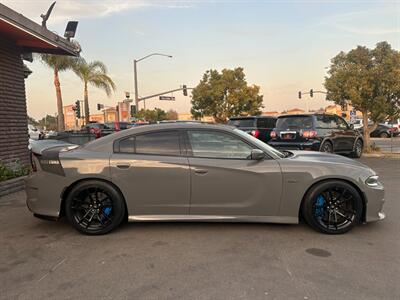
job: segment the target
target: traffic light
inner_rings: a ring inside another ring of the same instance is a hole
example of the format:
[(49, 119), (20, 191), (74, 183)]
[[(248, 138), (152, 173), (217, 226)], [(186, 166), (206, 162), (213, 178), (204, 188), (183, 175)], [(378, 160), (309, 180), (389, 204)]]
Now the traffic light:
[(185, 85), (182, 86), (183, 94), (185, 96), (189, 95), (187, 93), (187, 86)]
[(313, 93), (314, 93), (313, 89), (310, 89), (310, 97), (313, 97)]
[(131, 107), (131, 113), (130, 111), (131, 117), (135, 117), (133, 116), (137, 113), (136, 106), (137, 105), (131, 105), (130, 109)]
[(81, 117), (81, 111), (80, 102), (78, 99), (75, 103), (75, 113), (77, 118), (80, 119)]
[(97, 110), (101, 110), (105, 107), (104, 106), (103, 104), (99, 104), (98, 102), (97, 106)]
[(298, 98), (301, 99), (302, 98), (302, 94), (300, 90), (298, 93)]

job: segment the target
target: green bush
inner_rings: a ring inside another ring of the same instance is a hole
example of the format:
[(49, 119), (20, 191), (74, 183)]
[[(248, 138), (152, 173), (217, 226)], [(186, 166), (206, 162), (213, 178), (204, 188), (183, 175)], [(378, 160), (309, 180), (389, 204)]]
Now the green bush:
[(17, 162), (14, 163), (13, 166), (8, 166), (0, 162), (0, 182), (19, 177), (29, 174), (29, 168), (23, 166)]

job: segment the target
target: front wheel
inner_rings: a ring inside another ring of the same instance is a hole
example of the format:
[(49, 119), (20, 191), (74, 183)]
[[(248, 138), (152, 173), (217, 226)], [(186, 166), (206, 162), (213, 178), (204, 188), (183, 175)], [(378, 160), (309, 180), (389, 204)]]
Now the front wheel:
[(362, 216), (363, 204), (360, 194), (353, 186), (345, 182), (335, 180), (323, 182), (312, 187), (305, 197), (302, 207), (302, 214), (306, 222), (314, 229), (320, 232), (328, 234), (341, 234), (350, 231), (356, 224), (360, 222)]
[(380, 134), (380, 138), (389, 138), (389, 134), (385, 132), (383, 132)]
[(352, 153), (352, 157), (355, 158), (360, 158), (362, 156), (363, 144), (362, 140), (358, 139), (356, 142), (354, 149), (354, 151)]
[(99, 235), (107, 233), (119, 226), (124, 219), (126, 210), (124, 200), (118, 191), (111, 185), (102, 181), (91, 180), (89, 181), (82, 182), (75, 186), (68, 195), (65, 202), (65, 210), (67, 218), (74, 228), (82, 233), (90, 235)]

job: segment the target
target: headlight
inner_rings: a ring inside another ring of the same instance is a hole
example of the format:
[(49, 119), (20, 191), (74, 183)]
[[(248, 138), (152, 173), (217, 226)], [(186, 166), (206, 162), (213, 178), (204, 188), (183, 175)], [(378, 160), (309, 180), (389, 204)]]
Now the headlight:
[(378, 179), (379, 177), (377, 175), (373, 175), (373, 176), (368, 177), (365, 182), (366, 184), (367, 185), (371, 187), (377, 187), (381, 185)]

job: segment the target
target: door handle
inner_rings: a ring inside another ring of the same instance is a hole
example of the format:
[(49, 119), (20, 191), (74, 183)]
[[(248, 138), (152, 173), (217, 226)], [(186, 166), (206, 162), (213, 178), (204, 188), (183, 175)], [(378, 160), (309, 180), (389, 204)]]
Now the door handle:
[(196, 169), (194, 170), (196, 174), (204, 174), (208, 173), (208, 170), (204, 169)]
[(122, 169), (127, 169), (131, 166), (130, 165), (129, 163), (119, 163), (121, 164), (116, 164), (117, 168)]

